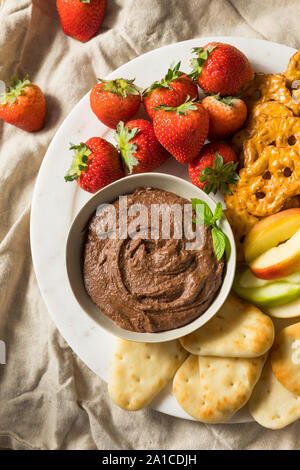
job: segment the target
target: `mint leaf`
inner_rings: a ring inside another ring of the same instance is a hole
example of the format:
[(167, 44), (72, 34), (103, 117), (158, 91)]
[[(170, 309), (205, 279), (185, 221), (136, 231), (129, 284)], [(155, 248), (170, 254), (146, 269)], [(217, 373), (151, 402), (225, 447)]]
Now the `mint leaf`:
[(218, 261), (220, 261), (225, 251), (226, 247), (226, 235), (220, 229), (215, 226), (213, 227), (212, 228), (212, 237), (214, 249), (216, 256)]
[(192, 198), (191, 200), (193, 209), (195, 210), (196, 214), (198, 217), (197, 221), (206, 225), (210, 226), (213, 218), (213, 214), (207, 203), (201, 200), (196, 198)]
[(224, 216), (223, 211), (222, 204), (218, 202), (215, 209), (214, 214), (212, 212), (210, 208), (207, 203), (202, 200), (195, 198), (191, 199), (192, 206), (196, 213), (198, 219), (191, 219), (195, 223), (201, 223), (211, 227), (212, 238), (214, 250), (218, 261), (221, 259), (225, 251), (227, 259), (229, 258), (231, 250), (230, 242), (228, 238), (224, 232), (216, 225), (216, 222)]
[(215, 222), (223, 217), (223, 211), (222, 204), (219, 202), (218, 202), (215, 209), (212, 221), (212, 225), (215, 225)]

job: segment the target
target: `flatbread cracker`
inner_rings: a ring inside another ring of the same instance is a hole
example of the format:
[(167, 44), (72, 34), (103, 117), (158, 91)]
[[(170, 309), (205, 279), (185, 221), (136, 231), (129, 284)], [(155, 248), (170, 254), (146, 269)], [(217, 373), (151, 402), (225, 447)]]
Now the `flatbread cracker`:
[(192, 354), (203, 356), (238, 357), (259, 357), (266, 353), (272, 346), (274, 339), (274, 326), (272, 321), (269, 316), (263, 314), (258, 308), (231, 295), (230, 295), (225, 302), (217, 314), (202, 327), (188, 335), (180, 339), (181, 344), (186, 350)]
[(300, 396), (300, 323), (296, 323), (289, 326), (280, 331), (276, 338), (271, 354), (271, 364), (273, 372), (277, 379), (287, 390), (296, 395)]
[(178, 341), (173, 341), (162, 343), (141, 343), (126, 341), (121, 339), (117, 339), (110, 372), (110, 378), (108, 386), (108, 391), (111, 398), (119, 407), (131, 411), (140, 409), (148, 405), (173, 377), (176, 371), (186, 357), (187, 354)]
[(174, 378), (173, 385), (174, 394), (180, 406), (190, 415), (201, 422), (210, 423), (219, 423), (227, 421), (248, 401), (254, 387), (260, 376), (263, 365), (266, 357), (248, 359), (205, 357), (190, 355), (178, 370)]
[(254, 420), (264, 427), (274, 430), (284, 428), (284, 427), (300, 418), (300, 397), (293, 394), (283, 387), (273, 374), (270, 361), (268, 361), (257, 384), (249, 401), (249, 411)]

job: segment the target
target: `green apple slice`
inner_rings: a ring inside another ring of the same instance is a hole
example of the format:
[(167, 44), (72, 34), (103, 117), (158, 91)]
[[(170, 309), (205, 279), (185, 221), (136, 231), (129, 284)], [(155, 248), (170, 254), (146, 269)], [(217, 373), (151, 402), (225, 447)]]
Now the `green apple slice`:
[(250, 269), (246, 269), (241, 275), (239, 281), (240, 286), (243, 288), (255, 288), (264, 286), (269, 284), (273, 281), (269, 281), (261, 279), (255, 276)]
[(242, 273), (237, 273), (233, 285), (233, 291), (240, 297), (245, 300), (258, 306), (275, 307), (287, 304), (300, 296), (300, 284), (293, 284), (285, 282), (275, 282), (257, 287), (248, 288), (242, 287), (240, 283)]
[(284, 278), (270, 281), (259, 278), (249, 269), (247, 269), (241, 274), (240, 281), (240, 286), (244, 288), (255, 288), (260, 287), (276, 282), (286, 282), (294, 284), (300, 284), (300, 271), (298, 271)]

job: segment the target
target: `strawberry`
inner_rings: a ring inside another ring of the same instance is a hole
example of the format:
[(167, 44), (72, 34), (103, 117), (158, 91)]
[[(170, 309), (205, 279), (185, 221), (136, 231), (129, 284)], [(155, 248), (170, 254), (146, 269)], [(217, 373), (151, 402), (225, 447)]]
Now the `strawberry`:
[(125, 165), (130, 173), (139, 173), (152, 171), (161, 165), (170, 155), (158, 141), (155, 135), (152, 122), (141, 119), (128, 122), (125, 127), (122, 121), (118, 124), (117, 131), (115, 135), (115, 139), (118, 143), (118, 147)]
[(156, 112), (155, 107), (163, 104), (170, 107), (171, 106), (173, 107), (181, 105), (189, 95), (191, 99), (198, 99), (198, 90), (196, 85), (190, 77), (179, 71), (181, 63), (180, 61), (176, 66), (168, 69), (168, 71), (164, 78), (160, 81), (155, 82), (143, 92), (143, 103), (147, 113), (152, 120)]
[(209, 131), (208, 138), (211, 140), (219, 140), (231, 136), (243, 126), (247, 117), (247, 107), (243, 100), (238, 98), (229, 96), (221, 99), (220, 94), (208, 96), (201, 103), (204, 108), (208, 111), (210, 119)]
[(95, 36), (99, 29), (102, 23), (106, 8), (106, 0), (57, 0), (56, 4), (60, 19), (62, 28), (64, 33), (82, 42), (85, 42)]
[(124, 172), (119, 154), (116, 148), (106, 140), (99, 137), (94, 137), (89, 139), (86, 143), (81, 143), (77, 146), (71, 144), (70, 149), (74, 150), (73, 162), (65, 177), (65, 181), (77, 181), (81, 188), (89, 192), (94, 193), (111, 183), (123, 177), (124, 176)]
[(40, 88), (36, 85), (32, 83), (26, 78), (22, 81), (16, 78), (12, 78), (12, 85), (9, 91), (0, 96), (0, 116), (4, 121), (24, 130), (30, 132), (39, 130), (43, 127), (46, 113), (46, 104), (44, 96)]
[(211, 192), (216, 193), (219, 188), (224, 194), (230, 194), (229, 184), (237, 184), (239, 177), (236, 171), (238, 164), (238, 159), (233, 149), (227, 144), (220, 142), (215, 142), (204, 145), (198, 157), (194, 161), (189, 164), (189, 175), (192, 183), (199, 188), (204, 190), (208, 195)]
[(96, 84), (91, 90), (90, 99), (91, 108), (100, 121), (109, 127), (115, 129), (119, 121), (126, 121), (132, 118), (137, 112), (139, 108), (141, 100), (140, 93), (140, 88), (133, 84), (134, 80), (117, 79), (113, 80), (103, 80), (99, 79), (101, 83)]
[(229, 95), (235, 94), (242, 86), (246, 82), (252, 78), (254, 73), (252, 68), (246, 56), (240, 51), (232, 45), (216, 42), (211, 42), (203, 47), (193, 48), (192, 52), (198, 54), (198, 57), (191, 60), (193, 70), (189, 76), (197, 80), (200, 87), (206, 92), (214, 94)]
[(200, 103), (192, 101), (187, 97), (186, 101), (178, 107), (169, 107), (162, 105), (156, 108), (158, 112), (155, 114), (153, 123), (155, 135), (159, 141), (179, 162), (184, 163), (190, 162), (197, 156), (203, 145), (208, 133), (209, 123), (209, 116), (207, 112)]

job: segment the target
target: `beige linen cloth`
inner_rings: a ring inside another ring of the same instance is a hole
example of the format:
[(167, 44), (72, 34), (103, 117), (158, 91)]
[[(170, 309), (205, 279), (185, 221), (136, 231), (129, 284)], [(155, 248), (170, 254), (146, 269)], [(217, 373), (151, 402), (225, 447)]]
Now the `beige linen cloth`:
[(45, 91), (48, 108), (46, 127), (41, 132), (29, 134), (1, 122), (0, 130), (0, 340), (5, 341), (7, 348), (7, 363), (0, 366), (0, 447), (18, 449), (281, 449), (300, 449), (300, 421), (281, 431), (266, 430), (255, 423), (236, 425), (206, 425), (170, 417), (149, 409), (130, 413), (120, 410), (109, 400), (106, 384), (89, 370), (72, 351), (58, 332), (49, 315), (40, 294), (31, 261), (29, 230), (30, 207), (34, 184), (45, 152), (56, 130), (77, 102), (96, 83), (96, 77), (103, 77), (122, 64), (145, 52), (163, 45), (200, 36), (215, 35), (236, 35), (263, 38), (300, 48), (300, 14), (299, 0), (107, 0), (108, 7), (104, 22), (98, 35), (85, 45), (63, 35), (53, 0), (4, 0), (0, 1), (0, 79), (7, 81), (14, 75), (22, 76), (26, 73)]

